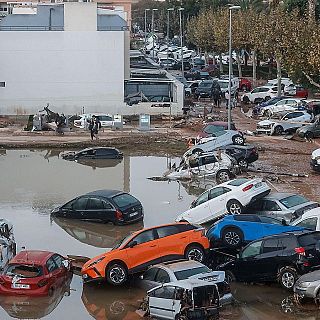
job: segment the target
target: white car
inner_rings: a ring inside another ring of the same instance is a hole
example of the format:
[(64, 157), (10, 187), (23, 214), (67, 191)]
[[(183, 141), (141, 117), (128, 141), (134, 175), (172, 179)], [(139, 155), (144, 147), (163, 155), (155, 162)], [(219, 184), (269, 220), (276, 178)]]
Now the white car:
[(250, 92), (245, 94), (241, 97), (241, 101), (245, 103), (258, 103), (262, 101), (266, 101), (272, 98), (277, 96), (277, 87), (267, 86), (260, 86), (262, 87), (257, 87)]
[(290, 225), (295, 226), (303, 227), (316, 231), (320, 231), (320, 207), (318, 207), (313, 209), (312, 209), (305, 212), (302, 216), (290, 223)]
[(74, 120), (74, 126), (81, 129), (86, 128), (87, 123), (89, 125), (90, 120), (94, 114), (101, 122), (101, 127), (112, 127), (114, 122), (113, 119), (112, 115), (108, 114), (94, 113), (86, 113), (88, 114), (83, 114), (79, 115), (80, 117), (80, 119), (76, 120)]
[(286, 111), (294, 111), (300, 108), (304, 108), (305, 103), (304, 99), (296, 98), (286, 98), (288, 99), (283, 99), (279, 101), (272, 105), (264, 107), (263, 110), (263, 115), (268, 116), (270, 116), (275, 113)]
[(320, 172), (320, 148), (318, 149), (317, 149), (312, 152), (310, 166), (311, 164), (311, 168), (315, 171)]
[[(281, 80), (281, 84), (285, 86), (289, 86), (289, 85), (293, 84), (293, 81), (289, 78), (282, 77)], [(278, 79), (269, 79), (267, 83), (272, 85), (277, 86), (278, 82)]]
[[(228, 91), (229, 81), (228, 79), (219, 79), (218, 82), (220, 86), (222, 92), (224, 96), (227, 91)], [(238, 82), (236, 80), (232, 78), (231, 81), (231, 94), (233, 95), (237, 90), (239, 86)]]
[(206, 191), (199, 196), (196, 200), (192, 202), (190, 209), (179, 215), (176, 219), (177, 222), (185, 220), (192, 223), (202, 224), (221, 217), (228, 212), (232, 214), (240, 214), (248, 204), (269, 194), (271, 190), (269, 186), (259, 178), (253, 179), (239, 178), (241, 179), (235, 179), (221, 184)]
[(292, 112), (287, 112), (279, 114), (275, 114), (268, 119), (258, 122), (256, 132), (259, 133), (263, 133), (273, 135), (280, 135), (284, 132), (294, 131), (305, 123), (309, 123), (311, 121), (312, 117), (310, 114), (304, 111), (294, 111)]

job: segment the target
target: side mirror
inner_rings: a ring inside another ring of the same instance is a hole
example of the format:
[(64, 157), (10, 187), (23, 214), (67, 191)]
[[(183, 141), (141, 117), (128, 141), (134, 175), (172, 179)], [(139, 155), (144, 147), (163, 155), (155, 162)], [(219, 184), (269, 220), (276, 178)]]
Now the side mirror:
[(63, 259), (62, 264), (67, 270), (70, 270), (70, 265), (71, 267), (70, 262), (69, 260), (64, 260)]
[(283, 218), (281, 222), (283, 226), (288, 226), (288, 224), (286, 220), (284, 219)]
[(132, 241), (131, 243), (130, 241), (129, 247), (132, 248), (137, 245), (137, 241)]

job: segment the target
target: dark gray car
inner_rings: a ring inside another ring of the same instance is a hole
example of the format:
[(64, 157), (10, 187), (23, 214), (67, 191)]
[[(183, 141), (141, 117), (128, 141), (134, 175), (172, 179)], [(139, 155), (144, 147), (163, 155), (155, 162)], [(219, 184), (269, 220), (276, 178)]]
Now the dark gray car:
[(296, 282), (294, 286), (294, 292), (301, 298), (320, 298), (320, 270), (317, 270), (310, 273), (301, 276)]

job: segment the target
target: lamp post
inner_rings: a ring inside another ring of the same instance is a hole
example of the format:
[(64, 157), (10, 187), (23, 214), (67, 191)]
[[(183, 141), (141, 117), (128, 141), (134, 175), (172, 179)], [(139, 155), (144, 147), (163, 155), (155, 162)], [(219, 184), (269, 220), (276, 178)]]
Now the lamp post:
[(146, 54), (146, 49), (147, 33), (146, 35), (147, 31), (147, 11), (150, 11), (150, 9), (145, 9), (144, 14), (144, 51)]
[(155, 8), (153, 9), (152, 10), (152, 38), (153, 42), (152, 40), (153, 45), (152, 54), (153, 60), (154, 58), (154, 12), (159, 10)]
[(183, 32), (182, 25), (182, 11), (185, 9), (182, 7), (178, 9), (179, 13), (179, 17), (180, 31), (180, 38), (181, 54), (181, 67), (182, 77), (184, 77), (184, 71), (183, 54), (183, 35), (182, 30)]
[(167, 61), (166, 68), (168, 71), (168, 66), (169, 50), (168, 51), (169, 44), (169, 40), (170, 26), (169, 28), (170, 22), (170, 11), (172, 11), (175, 9), (173, 8), (168, 8), (167, 11)]
[(237, 10), (242, 8), (239, 6), (235, 6), (231, 5), (229, 8), (229, 70), (228, 89), (229, 96), (228, 103), (228, 130), (232, 129), (231, 128), (231, 83), (232, 63), (232, 10)]

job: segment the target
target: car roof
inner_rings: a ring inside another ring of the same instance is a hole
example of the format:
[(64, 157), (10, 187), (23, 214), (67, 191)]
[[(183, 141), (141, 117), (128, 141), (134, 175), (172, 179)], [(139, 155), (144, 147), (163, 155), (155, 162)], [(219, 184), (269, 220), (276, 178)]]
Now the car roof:
[(276, 234), (267, 236), (257, 240), (264, 240), (276, 237), (288, 236), (292, 235), (297, 236), (307, 234), (316, 233), (320, 233), (319, 231), (315, 231), (306, 229), (304, 230), (288, 231), (280, 233), (281, 234)]
[(84, 195), (91, 195), (104, 197), (109, 198), (120, 194), (125, 193), (125, 192), (117, 190), (105, 189), (103, 190), (98, 190), (87, 193)]
[(100, 150), (98, 149), (107, 150), (117, 150), (116, 148), (110, 147), (91, 147), (83, 149), (79, 151), (78, 152), (78, 153), (91, 150)]
[(316, 208), (311, 209), (303, 213), (304, 214), (300, 217), (305, 218), (306, 218), (310, 216), (319, 215), (320, 217), (320, 207), (316, 207)]
[(298, 195), (294, 193), (277, 192), (273, 192), (275, 193), (271, 193), (264, 197), (264, 199), (267, 199), (280, 200), (287, 197), (295, 195)]
[(194, 279), (184, 279), (186, 280), (181, 280), (173, 282), (166, 283), (164, 286), (174, 286), (186, 289), (191, 290), (196, 287), (202, 287), (211, 286), (216, 287), (216, 285), (202, 280)]
[(45, 264), (48, 259), (55, 253), (49, 251), (33, 250), (26, 250), (19, 252), (14, 258), (10, 260), (9, 264), (37, 264), (41, 265)]
[(196, 268), (204, 266), (206, 266), (197, 261), (193, 260), (184, 260), (182, 261), (172, 262), (166, 263), (162, 263), (152, 266), (153, 267), (163, 267), (169, 269), (173, 272), (187, 270)]

